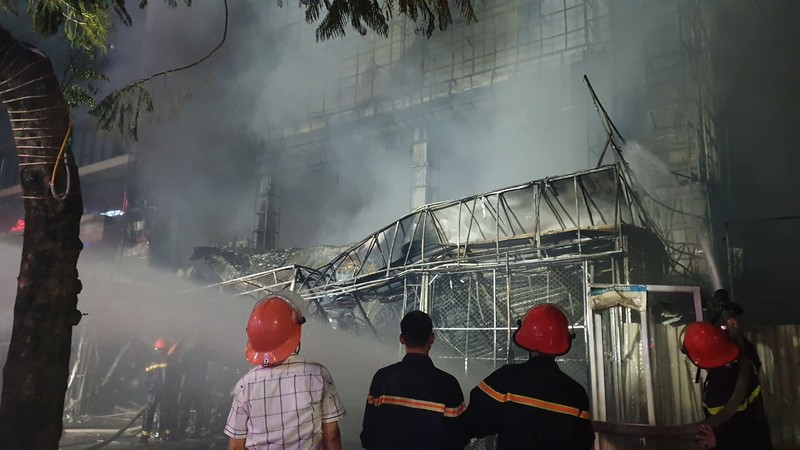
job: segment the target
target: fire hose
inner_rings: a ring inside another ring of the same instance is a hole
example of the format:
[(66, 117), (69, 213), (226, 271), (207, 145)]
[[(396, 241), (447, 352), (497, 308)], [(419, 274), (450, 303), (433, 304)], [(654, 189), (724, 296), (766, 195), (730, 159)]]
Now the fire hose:
[(126, 430), (132, 426), (134, 422), (142, 416), (147, 408), (148, 405), (144, 405), (138, 412), (126, 425), (121, 428), (113, 435), (107, 439), (99, 443), (88, 448), (87, 450), (94, 450), (102, 448), (108, 445), (115, 440), (121, 436)]
[(625, 435), (643, 437), (674, 439), (696, 439), (698, 427), (704, 425), (714, 428), (729, 420), (735, 414), (747, 395), (751, 372), (744, 344), (744, 339), (738, 328), (730, 327), (727, 334), (740, 349), (738, 364), (738, 375), (735, 387), (729, 399), (720, 412), (700, 421), (688, 424), (668, 426), (649, 425), (625, 423), (617, 423), (602, 421), (593, 421), (594, 431), (602, 434)]
[(58, 448), (72, 447), (81, 445), (96, 444), (87, 448), (87, 450), (95, 450), (106, 446), (121, 436), (127, 429), (131, 427), (136, 420), (140, 418), (147, 408), (145, 404), (128, 423), (118, 430), (109, 438), (99, 443), (96, 440), (76, 442), (67, 444), (60, 444)]

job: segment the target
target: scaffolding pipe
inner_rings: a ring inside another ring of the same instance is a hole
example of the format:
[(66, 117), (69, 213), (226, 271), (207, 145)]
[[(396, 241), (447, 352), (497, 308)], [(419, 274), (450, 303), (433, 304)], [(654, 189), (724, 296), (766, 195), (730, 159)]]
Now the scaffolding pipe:
[(511, 333), (512, 324), (511, 311), (511, 272), (509, 266), (509, 262), (508, 253), (506, 252), (505, 264), (506, 276), (506, 304), (507, 326), (507, 363), (509, 364), (513, 363), (513, 351)]

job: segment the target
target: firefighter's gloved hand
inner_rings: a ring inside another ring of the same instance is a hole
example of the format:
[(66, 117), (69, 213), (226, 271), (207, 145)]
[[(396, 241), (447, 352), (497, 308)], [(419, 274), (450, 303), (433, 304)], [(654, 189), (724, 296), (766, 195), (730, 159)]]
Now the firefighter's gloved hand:
[(717, 445), (716, 438), (713, 430), (710, 426), (706, 425), (702, 425), (698, 427), (698, 433), (697, 438), (700, 443), (705, 446), (706, 449), (715, 449)]

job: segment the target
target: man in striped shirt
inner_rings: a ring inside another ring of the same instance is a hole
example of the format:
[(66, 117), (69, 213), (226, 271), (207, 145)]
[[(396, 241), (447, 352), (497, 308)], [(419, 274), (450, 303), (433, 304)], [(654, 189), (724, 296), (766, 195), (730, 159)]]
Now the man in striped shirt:
[(465, 409), (461, 387), (455, 377), (435, 367), (428, 354), (434, 341), (434, 337), (431, 318), (424, 312), (412, 311), (402, 319), (400, 341), (406, 347), (406, 354), (402, 361), (381, 369), (374, 375), (369, 391), (360, 438), (363, 448), (370, 450), (419, 450), (462, 449), (466, 443), (461, 428), (460, 416)]
[(574, 335), (570, 333), (566, 315), (553, 304), (543, 304), (533, 308), (526, 314), (513, 338), (516, 345), (530, 352), (529, 361), (519, 364), (508, 364), (496, 370), (471, 391), (469, 406), (464, 416), (468, 437), (483, 437), (497, 434), (497, 450), (527, 450), (536, 449), (559, 450), (586, 450), (592, 448), (595, 437), (590, 419), (588, 397), (584, 388), (559, 369), (554, 357), (568, 353)]
[(228, 450), (341, 450), (341, 440), (338, 422), (345, 412), (331, 376), (327, 369), (320, 364), (304, 360), (296, 354), (300, 344), (301, 325), (305, 320), (295, 306), (282, 296), (272, 296), (259, 302), (251, 314), (247, 329), (248, 341), (245, 351), (246, 359), (257, 367), (248, 372), (238, 383), (234, 391), (234, 399), (224, 431), (230, 437)]

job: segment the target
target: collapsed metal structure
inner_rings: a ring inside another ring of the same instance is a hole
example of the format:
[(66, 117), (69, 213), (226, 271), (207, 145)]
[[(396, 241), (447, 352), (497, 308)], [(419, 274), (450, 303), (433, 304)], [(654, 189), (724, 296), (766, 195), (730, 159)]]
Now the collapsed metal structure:
[[(657, 283), (665, 275), (670, 261), (658, 227), (643, 206), (626, 163), (621, 162), (562, 176), (552, 177), (456, 200), (425, 205), (376, 231), (323, 266), (315, 268), (291, 265), (218, 283), (217, 287), (234, 287), (239, 295), (254, 295), (288, 288), (300, 293), (309, 302), (308, 313), (338, 328), (369, 333), (379, 338), (396, 335), (399, 319), (407, 310), (418, 309), (430, 312), (439, 336), (438, 349), (442, 357), (462, 359), (467, 372), (471, 362), (499, 364), (516, 359), (509, 339), (518, 319), (534, 304), (552, 301), (570, 313), (574, 328), (583, 329), (588, 288), (592, 284)], [(588, 353), (585, 334), (580, 333), (564, 367), (584, 385), (588, 384)]]
[[(616, 423), (681, 424), (695, 420), (699, 410), (699, 397), (687, 359), (681, 357), (676, 344), (684, 324), (701, 317), (699, 287), (658, 286), (677, 262), (671, 254), (658, 218), (642, 201), (648, 201), (622, 157), (619, 162), (562, 176), (547, 178), (456, 200), (425, 205), (385, 226), (348, 248), (322, 247), (274, 251), (254, 258), (233, 250), (202, 248), (197, 257), (217, 268), (216, 275), (227, 280), (204, 287), (222, 291), (226, 295), (257, 297), (287, 289), (303, 294), (305, 314), (333, 327), (372, 339), (395, 342), (401, 317), (409, 310), (418, 309), (431, 313), (437, 335), (434, 354), (452, 373), (463, 368), (460, 377), (467, 382), (487, 375), (494, 367), (528, 357), (512, 344), (512, 333), (528, 308), (546, 302), (557, 304), (567, 312), (576, 335), (571, 352), (558, 359), (561, 369), (588, 389), (594, 419)], [(68, 396), (68, 417), (80, 417), (88, 410), (83, 385), (92, 355), (76, 358)], [(602, 448), (639, 448), (623, 436), (601, 436)], [(255, 268), (275, 267), (245, 276), (238, 275)], [(107, 373), (112, 372), (129, 344), (124, 347)], [(224, 404), (226, 388), (214, 401)], [(83, 349), (83, 334), (78, 355), (97, 350)], [(634, 308), (623, 302), (634, 297)]]
[[(641, 188), (609, 133), (618, 162), (562, 176), (551, 177), (452, 201), (427, 204), (381, 228), (317, 268), (293, 264), (212, 285), (233, 288), (237, 295), (259, 296), (286, 288), (303, 294), (307, 314), (340, 329), (393, 343), (401, 317), (408, 311), (418, 308), (431, 314), (437, 336), (434, 355), (451, 370), (461, 370), (466, 379), (482, 377), (499, 365), (526, 360), (528, 355), (512, 345), (512, 335), (524, 313), (537, 303), (555, 303), (567, 312), (576, 337), (570, 352), (558, 358), (560, 369), (584, 386), (591, 397), (593, 419), (609, 422), (668, 426), (690, 423), (701, 418), (699, 390), (691, 363), (681, 355), (678, 343), (685, 324), (703, 318), (699, 286), (668, 286), (667, 279), (680, 264), (681, 252), (664, 237), (669, 234), (657, 199)], [(600, 444), (602, 449), (645, 448), (635, 437), (601, 433)], [(661, 449), (685, 448), (686, 442), (662, 439), (655, 445), (651, 438), (646, 445)]]

